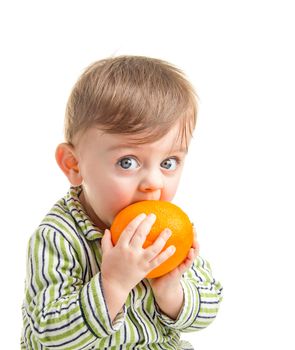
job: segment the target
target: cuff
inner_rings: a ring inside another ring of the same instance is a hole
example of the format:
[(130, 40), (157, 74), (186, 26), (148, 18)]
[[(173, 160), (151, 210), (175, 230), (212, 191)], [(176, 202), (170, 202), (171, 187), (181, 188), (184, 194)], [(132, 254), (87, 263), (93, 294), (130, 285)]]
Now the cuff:
[(80, 305), (83, 317), (86, 324), (90, 330), (96, 337), (100, 338), (108, 336), (112, 334), (118, 330), (123, 324), (125, 319), (126, 311), (126, 306), (124, 305), (122, 309), (118, 314), (115, 319), (111, 322), (103, 293), (101, 278), (101, 274), (99, 273), (93, 277), (90, 282), (85, 285), (82, 289), (80, 295)]
[(166, 326), (174, 329), (181, 330), (186, 328), (190, 326), (194, 321), (199, 311), (199, 306), (200, 296), (198, 292), (196, 293), (196, 288), (193, 288), (188, 281), (181, 280), (181, 284), (184, 294), (184, 300), (183, 305), (180, 311), (176, 320), (174, 320), (162, 313), (157, 304), (156, 305), (156, 310), (158, 317), (162, 324)]

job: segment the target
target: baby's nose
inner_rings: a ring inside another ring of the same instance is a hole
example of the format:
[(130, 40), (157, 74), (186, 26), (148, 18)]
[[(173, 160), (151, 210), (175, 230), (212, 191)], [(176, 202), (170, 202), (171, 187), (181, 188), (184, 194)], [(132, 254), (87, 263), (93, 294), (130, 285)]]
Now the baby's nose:
[(158, 190), (163, 188), (163, 180), (161, 172), (155, 171), (150, 171), (145, 173), (141, 181), (139, 186), (139, 190), (143, 192), (150, 192)]

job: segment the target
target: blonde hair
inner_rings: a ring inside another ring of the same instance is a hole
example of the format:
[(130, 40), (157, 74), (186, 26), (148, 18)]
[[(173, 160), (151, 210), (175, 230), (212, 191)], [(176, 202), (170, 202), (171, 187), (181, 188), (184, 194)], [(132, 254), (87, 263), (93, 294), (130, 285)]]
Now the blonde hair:
[(181, 121), (179, 136), (187, 142), (188, 136), (192, 135), (196, 123), (197, 109), (196, 94), (193, 88), (184, 75), (182, 71), (169, 63), (158, 59), (138, 56), (119, 56), (98, 61), (90, 65), (84, 72), (75, 84), (68, 100), (65, 118), (65, 138), (67, 142), (72, 144), (75, 136), (91, 127), (96, 126), (104, 132), (115, 134), (139, 134), (144, 133), (144, 138), (137, 141), (143, 143), (159, 140), (177, 121)]

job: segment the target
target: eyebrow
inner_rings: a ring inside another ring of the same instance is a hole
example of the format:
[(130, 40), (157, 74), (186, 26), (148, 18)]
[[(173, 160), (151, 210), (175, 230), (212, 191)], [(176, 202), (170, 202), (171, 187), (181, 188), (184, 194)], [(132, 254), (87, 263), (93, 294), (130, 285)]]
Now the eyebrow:
[(122, 148), (124, 149), (129, 148), (127, 149), (134, 148), (139, 148), (139, 146), (138, 145), (130, 144), (118, 144), (111, 146), (106, 149), (109, 151), (114, 151), (112, 150), (122, 149)]
[[(116, 144), (118, 145), (109, 146), (111, 147), (107, 148), (107, 151), (114, 151), (120, 149), (140, 149), (144, 144), (139, 145), (137, 144)], [(187, 153), (187, 149), (184, 147), (180, 147), (182, 148), (176, 149), (171, 148), (169, 151), (169, 153)]]

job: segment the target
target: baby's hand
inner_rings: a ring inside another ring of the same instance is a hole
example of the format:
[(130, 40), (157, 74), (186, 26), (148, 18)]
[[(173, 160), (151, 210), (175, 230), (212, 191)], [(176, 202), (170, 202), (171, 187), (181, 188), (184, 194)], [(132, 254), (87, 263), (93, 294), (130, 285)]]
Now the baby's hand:
[(152, 245), (144, 249), (142, 247), (156, 219), (155, 214), (144, 215), (146, 214), (140, 214), (128, 224), (122, 233), (116, 245), (114, 247), (111, 240), (110, 230), (106, 230), (102, 240), (102, 259), (101, 270), (102, 278), (115, 286), (128, 293), (136, 285), (153, 269), (170, 257), (175, 252), (175, 247), (169, 246), (165, 251), (161, 252), (171, 234), (170, 230), (166, 229), (162, 232)]
[[(178, 266), (174, 269), (168, 273), (160, 277), (152, 279), (149, 279), (150, 284), (153, 289), (154, 294), (165, 295), (169, 289), (173, 291), (178, 284), (184, 273), (191, 268), (195, 260), (199, 254), (199, 244), (197, 240), (197, 234), (194, 226), (193, 228), (194, 236), (193, 243), (184, 261)], [(158, 294), (157, 292), (158, 289)]]

